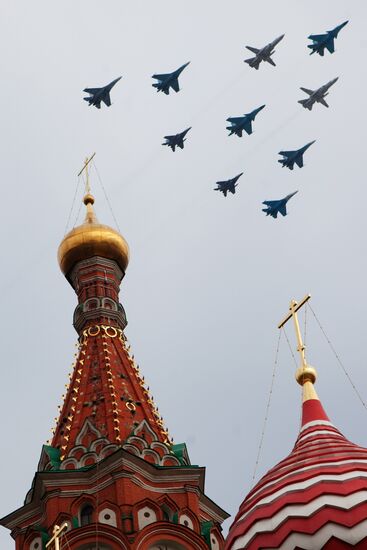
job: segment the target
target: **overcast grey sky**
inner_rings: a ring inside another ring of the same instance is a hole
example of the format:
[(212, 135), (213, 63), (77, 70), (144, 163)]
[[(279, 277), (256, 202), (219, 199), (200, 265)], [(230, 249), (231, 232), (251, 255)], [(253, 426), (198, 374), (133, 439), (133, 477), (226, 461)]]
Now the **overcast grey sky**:
[[(287, 310), (290, 300), (312, 293), (312, 305), (365, 400), (366, 393), (366, 256), (365, 251), (366, 213), (366, 2), (362, 0), (285, 0), (258, 2), (205, 0), (178, 2), (164, 0), (127, 2), (3, 0), (0, 26), (1, 108), (0, 142), (2, 195), (2, 358), (0, 516), (20, 507), (34, 475), (42, 445), (48, 438), (73, 358), (76, 335), (71, 322), (77, 298), (57, 267), (56, 252), (65, 228), (83, 159), (96, 150), (96, 162), (120, 227), (131, 247), (131, 262), (120, 295), (129, 320), (126, 334), (175, 442), (187, 442), (192, 463), (207, 466), (206, 493), (233, 515), (250, 487), (272, 373), (277, 336), (276, 326)], [(350, 439), (366, 446), (366, 414), (309, 314), (307, 343), (309, 360), (319, 371), (318, 391), (331, 418)], [(301, 394), (292, 376), (295, 368), (286, 343), (282, 340), (277, 378), (258, 476), (288, 453), (298, 433)], [(348, 18), (351, 23), (339, 34), (334, 55), (308, 56), (307, 35), (327, 31)], [(285, 36), (275, 52), (277, 67), (261, 66), (258, 72), (244, 64), (246, 45), (260, 47), (284, 32)], [(104, 85), (122, 74), (122, 79), (112, 91), (113, 106), (99, 111), (83, 102), (82, 88)], [(152, 87), (151, 74), (168, 72), (191, 60), (180, 80), (182, 90), (177, 94), (157, 94)], [(296, 102), (304, 97), (299, 86), (315, 89), (338, 75), (340, 80), (330, 89), (329, 110), (317, 104), (310, 113)], [(227, 136), (226, 117), (241, 115), (264, 103), (266, 107), (256, 118), (253, 136)], [(305, 167), (291, 172), (277, 164), (278, 150), (297, 148), (314, 139), (318, 140), (305, 154)], [(287, 217), (275, 220), (261, 213), (262, 200), (280, 198), (298, 188)], [(104, 223), (114, 223), (96, 176), (91, 172), (97, 214)], [(243, 172), (236, 195), (225, 198), (212, 190), (215, 182)], [(183, 152), (162, 147), (163, 136), (181, 131), (192, 126)], [(6, 530), (0, 530), (0, 550), (15, 548)], [(75, 222), (81, 196), (80, 188), (71, 224)]]

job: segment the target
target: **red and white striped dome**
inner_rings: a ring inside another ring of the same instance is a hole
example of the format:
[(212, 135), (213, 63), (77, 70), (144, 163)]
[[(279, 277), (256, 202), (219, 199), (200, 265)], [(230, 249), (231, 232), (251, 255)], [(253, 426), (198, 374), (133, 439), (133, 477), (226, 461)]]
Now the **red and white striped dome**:
[(367, 450), (348, 441), (330, 422), (318, 398), (311, 381), (307, 380), (303, 385), (304, 396), (302, 426), (297, 441), (290, 455), (267, 473), (246, 497), (230, 529), (225, 548), (229, 550), (343, 550), (341, 549), (367, 550)]

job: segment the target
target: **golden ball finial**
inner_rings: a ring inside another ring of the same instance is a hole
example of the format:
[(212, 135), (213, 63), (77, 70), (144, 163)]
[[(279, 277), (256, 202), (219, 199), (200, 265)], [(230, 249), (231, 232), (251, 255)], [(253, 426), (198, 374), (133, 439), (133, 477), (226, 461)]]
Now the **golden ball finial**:
[(316, 370), (312, 367), (308, 365), (304, 366), (302, 366), (298, 368), (296, 372), (295, 377), (298, 383), (302, 386), (308, 381), (314, 384), (316, 380), (317, 376), (317, 374)]
[(72, 229), (64, 238), (60, 244), (58, 251), (58, 259), (61, 270), (67, 277), (77, 262), (88, 259), (94, 256), (99, 256), (116, 261), (124, 274), (129, 262), (129, 248), (126, 241), (119, 232), (108, 226), (99, 223), (95, 215), (93, 207), (94, 201), (94, 197), (88, 192), (84, 197), (83, 201), (86, 206), (86, 217), (83, 224)]
[(94, 196), (89, 193), (87, 193), (84, 197), (83, 199), (83, 203), (86, 205), (90, 204), (93, 205), (95, 201)]

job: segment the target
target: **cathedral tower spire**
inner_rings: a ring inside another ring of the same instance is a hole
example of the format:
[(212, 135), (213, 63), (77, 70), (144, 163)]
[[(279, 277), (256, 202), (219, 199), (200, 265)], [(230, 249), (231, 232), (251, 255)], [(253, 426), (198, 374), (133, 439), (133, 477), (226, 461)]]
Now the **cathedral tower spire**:
[[(85, 221), (66, 235), (59, 246), (58, 257), (60, 268), (76, 293), (78, 301), (73, 322), (78, 335), (78, 351), (51, 442), (43, 447), (38, 469), (24, 506), (0, 520), (1, 524), (11, 529), (18, 550), (54, 549), (55, 543), (71, 550), (193, 550), (222, 550), (224, 542), (219, 524), (229, 516), (204, 494), (204, 468), (191, 465), (185, 444), (173, 444), (155, 403), (131, 352), (124, 332), (127, 322), (124, 309), (119, 300), (119, 290), (129, 262), (129, 249), (126, 241), (119, 232), (99, 222), (94, 210), (94, 199), (90, 191), (87, 173), (87, 187), (83, 201), (86, 208)], [(87, 159), (83, 170), (87, 170), (91, 159)]]

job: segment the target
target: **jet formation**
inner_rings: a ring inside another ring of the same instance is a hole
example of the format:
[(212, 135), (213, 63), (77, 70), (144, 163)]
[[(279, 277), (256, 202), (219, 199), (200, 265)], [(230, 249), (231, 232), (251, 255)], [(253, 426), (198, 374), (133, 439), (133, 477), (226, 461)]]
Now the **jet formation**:
[(300, 89), (310, 96), (306, 99), (297, 101), (305, 108), (311, 111), (315, 102), (320, 103), (326, 107), (330, 107), (325, 100), (325, 98), (328, 94), (329, 89), (338, 79), (338, 77), (335, 78), (314, 91), (306, 88), (301, 87)]
[(298, 191), (296, 191), (279, 200), (265, 201), (261, 204), (263, 204), (267, 207), (261, 210), (266, 213), (267, 217), (269, 215), (273, 217), (273, 218), (277, 218), (278, 212), (283, 216), (287, 216), (287, 211), (286, 206), (289, 199), (293, 197)]
[(299, 168), (303, 168), (303, 155), (305, 152), (316, 140), (314, 140), (297, 150), (293, 151), (280, 151), (279, 154), (285, 158), (279, 159), (278, 162), (282, 164), (282, 167), (287, 167), (292, 171), (295, 163)]
[(338, 37), (338, 34), (343, 27), (347, 25), (348, 21), (346, 21), (341, 24), (337, 26), (333, 29), (323, 34), (317, 35), (311, 35), (307, 37), (312, 40), (312, 44), (308, 45), (308, 48), (311, 49), (310, 55), (317, 53), (321, 56), (325, 56), (324, 55), (325, 48), (332, 54), (335, 50), (334, 40)]
[(110, 92), (113, 87), (122, 77), (118, 77), (107, 85), (103, 87), (97, 88), (85, 88), (83, 91), (90, 94), (89, 97), (82, 98), (89, 103), (89, 106), (93, 105), (100, 110), (102, 100), (106, 106), (111, 106)]
[(244, 115), (240, 117), (231, 117), (226, 119), (231, 125), (226, 128), (230, 131), (229, 135), (235, 134), (241, 138), (244, 130), (249, 135), (253, 133), (252, 127), (252, 123), (255, 119), (256, 115), (266, 106), (263, 105), (249, 113)]
[(188, 66), (190, 62), (188, 62), (176, 70), (171, 73), (163, 74), (155, 74), (151, 77), (159, 82), (151, 84), (156, 88), (157, 92), (161, 91), (168, 95), (171, 87), (176, 93), (180, 90), (179, 85), (178, 78), (183, 70)]
[[(334, 42), (341, 30), (348, 24), (347, 20), (331, 30), (319, 35), (314, 34), (307, 37), (313, 42), (307, 46), (311, 50), (310, 54), (317, 53), (323, 57), (326, 49), (332, 54), (335, 50)], [(155, 74), (151, 77), (156, 81), (151, 85), (159, 92), (169, 95), (171, 89), (176, 93), (180, 91), (179, 78), (182, 72), (191, 62), (187, 62), (171, 73)], [(250, 67), (258, 70), (262, 62), (277, 66), (272, 58), (276, 47), (283, 39), (285, 35), (283, 34), (260, 49), (250, 46), (246, 46), (255, 56), (244, 60)], [(257, 115), (266, 105), (261, 106), (242, 116), (227, 118), (229, 135), (235, 134), (240, 138), (245, 131), (250, 136), (253, 132), (253, 123)], [(338, 81), (338, 76), (315, 90), (302, 87), (300, 88), (308, 97), (298, 101), (303, 107), (311, 111), (315, 103), (319, 103), (328, 108), (325, 98), (329, 93), (329, 89)], [(82, 90), (90, 95), (82, 99), (100, 110), (102, 101), (107, 107), (111, 106), (110, 92), (115, 85), (122, 77), (118, 77), (104, 87), (96, 88), (86, 88)], [(303, 156), (306, 151), (315, 141), (313, 141), (296, 150), (292, 151), (280, 151), (281, 158), (277, 162), (293, 171), (295, 163), (299, 168), (303, 167)], [(290, 198), (294, 196), (298, 190), (281, 199), (263, 202), (266, 207), (262, 211), (276, 219), (279, 212), (283, 216), (287, 215), (286, 205)], [(191, 126), (178, 134), (165, 136), (162, 145), (170, 147), (173, 152), (178, 148), (183, 149), (186, 138)], [(235, 194), (239, 178), (244, 174), (242, 172), (233, 178), (216, 182), (215, 190), (221, 192), (226, 198), (228, 193)]]
[(238, 175), (228, 180), (216, 182), (217, 187), (213, 189), (222, 192), (225, 197), (226, 197), (228, 192), (235, 194), (236, 190), (236, 188), (238, 185), (237, 180), (242, 176), (243, 172)]
[(184, 148), (184, 143), (186, 140), (185, 136), (189, 131), (192, 128), (190, 127), (180, 133), (173, 135), (163, 136), (166, 141), (161, 145), (166, 145), (170, 147), (171, 147), (172, 151), (175, 152), (175, 148), (178, 147), (182, 149)]
[(273, 61), (271, 57), (275, 52), (274, 47), (281, 41), (285, 35), (284, 34), (279, 37), (262, 48), (258, 49), (250, 46), (246, 46), (246, 48), (256, 55), (254, 57), (244, 60), (244, 62), (249, 64), (249, 66), (258, 70), (261, 62), (263, 61), (268, 63), (274, 66), (276, 66), (275, 62)]

